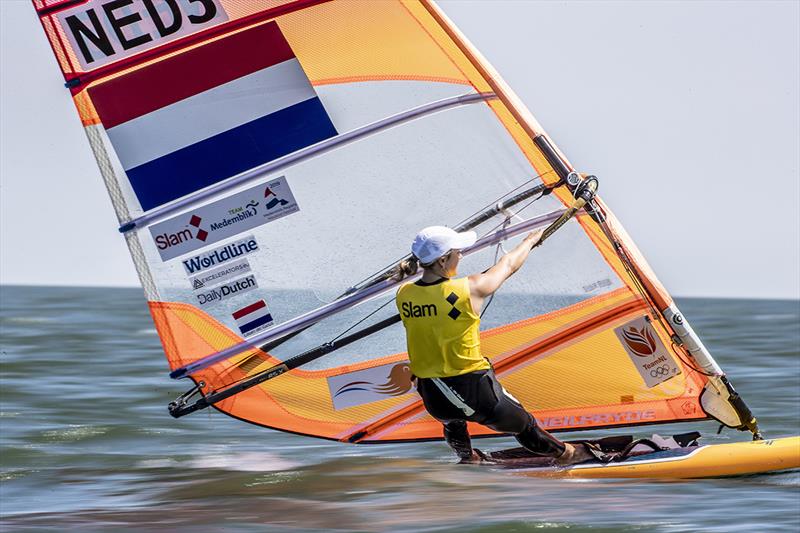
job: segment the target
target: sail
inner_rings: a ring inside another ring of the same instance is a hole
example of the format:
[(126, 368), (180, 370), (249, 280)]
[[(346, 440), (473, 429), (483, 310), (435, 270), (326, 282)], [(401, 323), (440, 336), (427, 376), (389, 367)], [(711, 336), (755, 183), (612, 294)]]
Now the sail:
[[(285, 431), (350, 442), (406, 441), (441, 438), (441, 425), (427, 415), (411, 382), (402, 327), (392, 320), (395, 282), (381, 275), (403, 258), (416, 231), (430, 224), (472, 229), (485, 239), (462, 260), (461, 273), (483, 271), (527, 231), (548, 226), (574, 204), (574, 187), (565, 183), (573, 168), (510, 89), (433, 2), (426, 0), (347, 1), (143, 0), (33, 0), (74, 99), (134, 261), (173, 376), (189, 376), (204, 397), (249, 381), (254, 383), (212, 405), (234, 418)], [(716, 418), (735, 428), (750, 422), (729, 384), (609, 208), (597, 197), (547, 240), (494, 298), (482, 317), (481, 347), (506, 388), (552, 432)], [(294, 369), (281, 364), (377, 324), (368, 334)], [(474, 426), (473, 435), (492, 435), (488, 428)]]

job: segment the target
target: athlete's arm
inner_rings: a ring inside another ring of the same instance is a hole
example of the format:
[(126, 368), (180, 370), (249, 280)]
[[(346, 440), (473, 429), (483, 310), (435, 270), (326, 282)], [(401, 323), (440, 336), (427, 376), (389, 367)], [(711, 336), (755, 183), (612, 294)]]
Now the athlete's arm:
[(521, 267), (527, 258), (532, 248), (541, 238), (543, 230), (538, 230), (528, 234), (522, 242), (511, 251), (503, 256), (496, 264), (483, 273), (468, 276), (470, 291), (470, 297), (473, 309), (477, 313), (479, 313), (485, 299), (499, 289), (502, 284)]

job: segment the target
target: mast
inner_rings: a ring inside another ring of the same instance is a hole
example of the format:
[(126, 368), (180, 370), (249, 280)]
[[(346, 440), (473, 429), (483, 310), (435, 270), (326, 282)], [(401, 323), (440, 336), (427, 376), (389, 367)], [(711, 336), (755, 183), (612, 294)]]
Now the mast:
[[(654, 318), (661, 321), (671, 334), (676, 342), (706, 373), (710, 382), (701, 398), (701, 404), (707, 413), (729, 427), (752, 432), (754, 441), (762, 439), (756, 419), (741, 397), (736, 392), (723, 372), (672, 300), (663, 297), (662, 291), (657, 290), (658, 282), (646, 275), (631, 253), (632, 243), (627, 242), (608, 220), (599, 198), (588, 202), (587, 210), (612, 244), (620, 259), (641, 288), (642, 294), (656, 305)], [(426, 8), (486, 79), (499, 99), (509, 108), (516, 119), (542, 152), (561, 178), (566, 181), (570, 191), (574, 192), (575, 184), (570, 184), (567, 178), (574, 169), (549, 141), (532, 115), (486, 60), (432, 0), (420, 0)]]

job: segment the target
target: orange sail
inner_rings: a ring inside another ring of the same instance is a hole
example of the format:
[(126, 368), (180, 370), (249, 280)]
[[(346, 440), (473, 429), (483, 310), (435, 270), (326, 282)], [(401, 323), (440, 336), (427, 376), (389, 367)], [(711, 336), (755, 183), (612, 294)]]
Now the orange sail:
[[(192, 378), (199, 398), (219, 398), (212, 407), (238, 419), (279, 430), (349, 442), (394, 442), (441, 438), (441, 425), (427, 415), (411, 383), (402, 328), (391, 321), (394, 283), (383, 274), (407, 254), (408, 243), (419, 228), (433, 224), (473, 228), (485, 241), (461, 263), (465, 272), (485, 270), (524, 230), (545, 227), (574, 204), (578, 174), (503, 80), (432, 1), (272, 0), (131, 1), (123, 8), (104, 0), (33, 0), (99, 164), (135, 264), (173, 376)], [(608, 207), (596, 197), (541, 246), (495, 298), (483, 317), (481, 347), (506, 387), (551, 431), (603, 428), (712, 418), (757, 433), (755, 421)], [(387, 323), (339, 349), (331, 349), (338, 340), (381, 320)], [(322, 352), (324, 356), (307, 357), (299, 367), (285, 364), (299, 354)], [(491, 435), (491, 429), (475, 426), (473, 435)], [(246, 382), (235, 394), (219, 395)]]

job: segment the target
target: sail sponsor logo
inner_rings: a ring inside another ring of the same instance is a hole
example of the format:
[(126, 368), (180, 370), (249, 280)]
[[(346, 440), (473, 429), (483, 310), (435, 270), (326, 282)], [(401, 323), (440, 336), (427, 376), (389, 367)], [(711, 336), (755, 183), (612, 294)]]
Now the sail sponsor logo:
[(86, 0), (77, 7), (60, 11), (55, 15), (77, 58), (82, 70), (87, 71), (154, 47), (228, 20), (228, 16), (219, 0)]
[(214, 288), (206, 291), (199, 292), (195, 295), (199, 304), (203, 306), (215, 303), (243, 294), (259, 287), (253, 274), (248, 276)]
[(560, 416), (537, 418), (540, 426), (546, 429), (564, 428), (571, 427), (594, 427), (612, 424), (626, 424), (651, 421), (656, 421), (656, 412), (652, 410), (632, 410), (628, 411), (622, 411), (599, 413), (589, 415), (567, 416)]
[(661, 341), (646, 317), (639, 317), (614, 330), (617, 337), (648, 388), (652, 388), (681, 373), (680, 369), (672, 356)]
[(248, 337), (256, 334), (266, 329), (274, 323), (273, 319), (265, 300), (259, 300), (234, 312), (232, 316), (243, 336)]
[[(299, 207), (284, 176), (271, 181), (232, 195), (197, 209), (191, 215), (187, 223), (187, 215), (183, 214), (154, 225), (150, 229), (161, 259), (166, 261), (232, 237), (298, 211)], [(196, 272), (200, 269), (208, 268), (237, 256), (257, 250), (257, 244), (245, 238), (230, 245), (182, 261), (186, 272)]]
[(251, 267), (246, 258), (238, 261), (222, 266), (217, 269), (200, 274), (189, 279), (192, 289), (196, 291), (218, 284), (235, 277), (241, 276), (251, 271)]
[(411, 391), (413, 387), (410, 368), (408, 362), (385, 364), (377, 367), (330, 377), (328, 381), (329, 388), (334, 408), (337, 410), (387, 399), (387, 398), (405, 395)]
[(588, 285), (583, 286), (583, 290), (587, 293), (603, 288), (609, 287), (613, 285), (612, 281), (608, 278), (604, 278), (604, 279), (594, 282)]
[(179, 245), (192, 239), (196, 239), (204, 243), (208, 237), (208, 232), (199, 226), (202, 222), (202, 218), (192, 214), (185, 229), (180, 230), (173, 233), (165, 233), (154, 236), (154, 240), (159, 250), (164, 250), (173, 246)]
[(243, 256), (259, 250), (256, 239), (252, 235), (202, 254), (191, 257), (182, 261), (185, 272), (189, 275), (194, 275), (199, 273), (219, 266)]
[(638, 329), (632, 325), (622, 330), (622, 336), (623, 340), (632, 353), (641, 357), (647, 357), (653, 355), (657, 348), (656, 342), (653, 334), (647, 326)]

